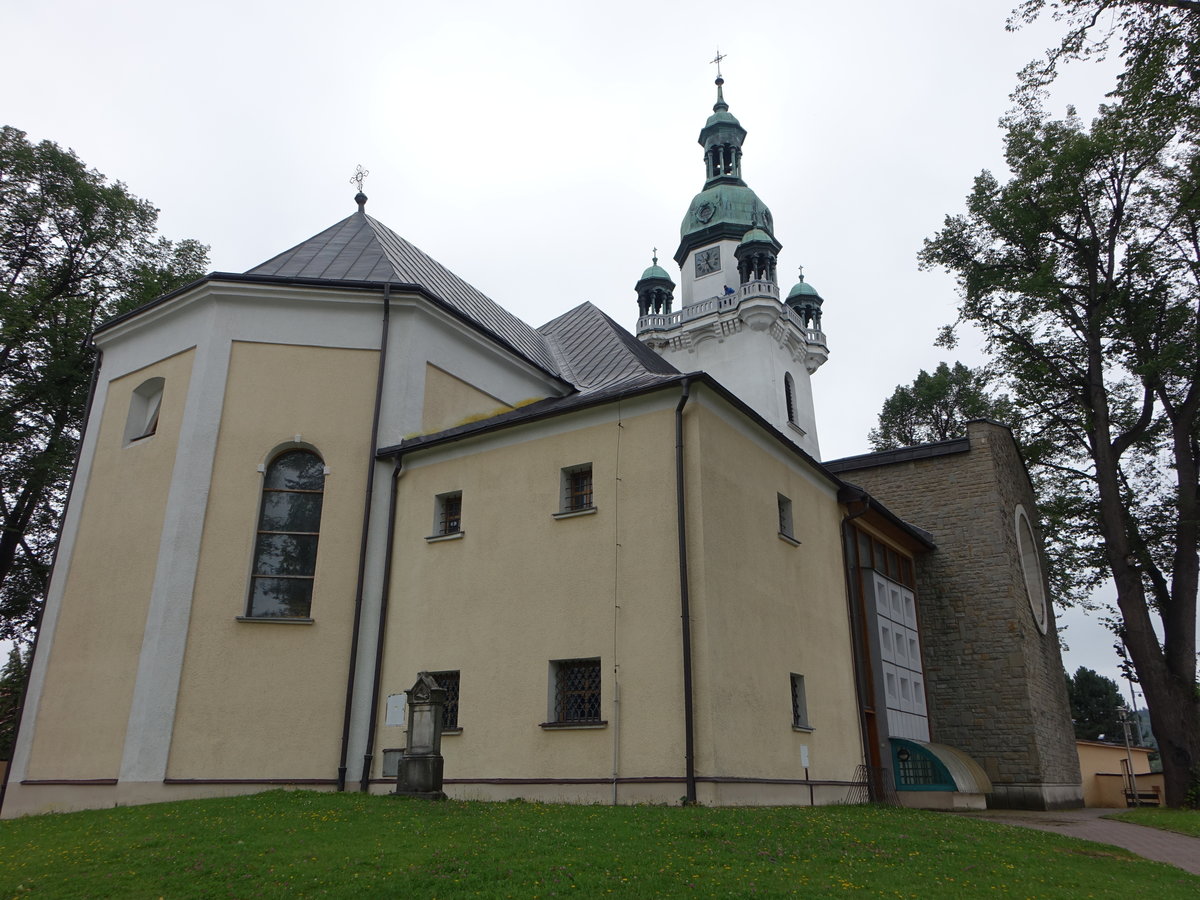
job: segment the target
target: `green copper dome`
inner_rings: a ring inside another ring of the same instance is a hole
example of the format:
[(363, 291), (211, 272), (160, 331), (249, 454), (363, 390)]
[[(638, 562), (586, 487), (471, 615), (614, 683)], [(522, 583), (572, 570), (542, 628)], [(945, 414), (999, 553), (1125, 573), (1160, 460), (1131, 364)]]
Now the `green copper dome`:
[(661, 267), (655, 264), (645, 269), (642, 274), (640, 280), (658, 279), (662, 279), (667, 281), (671, 281), (669, 274)]
[(756, 227), (746, 233), (741, 240), (741, 245), (746, 245), (759, 242), (774, 244), (774, 239), (768, 234), (760, 228)]
[(813, 286), (803, 280), (803, 276), (801, 276), (799, 281), (796, 285), (792, 287), (788, 294), (785, 302), (789, 305), (795, 305), (798, 303), (806, 302), (810, 303), (814, 302), (818, 305), (822, 304), (823, 300)]
[(738, 239), (761, 222), (769, 233), (773, 227), (773, 217), (769, 210), (757, 196), (753, 190), (744, 184), (730, 183), (718, 183), (704, 190), (695, 196), (681, 224), (681, 238), (686, 239), (689, 235), (721, 226), (727, 226), (721, 230), (732, 230)]

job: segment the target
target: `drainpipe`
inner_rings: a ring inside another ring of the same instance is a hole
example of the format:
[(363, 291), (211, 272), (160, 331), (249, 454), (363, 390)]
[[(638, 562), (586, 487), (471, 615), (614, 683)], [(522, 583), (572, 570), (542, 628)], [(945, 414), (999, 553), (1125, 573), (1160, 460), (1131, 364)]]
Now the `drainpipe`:
[(374, 742), (377, 727), (378, 711), (387, 616), (390, 598), (391, 575), (394, 552), (394, 537), (399, 479), (402, 473), (402, 458), (396, 458), (394, 462), (386, 531), (387, 547), (385, 557), (380, 607), (376, 638), (375, 659), (368, 730), (359, 790), (366, 793), (369, 789)]
[(390, 305), (391, 283), (384, 285), (380, 348), (375, 399), (370, 440), (370, 457), (367, 474), (363, 520), (361, 532), (350, 657), (348, 668), (340, 753), (337, 774), (337, 788), (338, 792), (345, 791), (354, 688), (360, 634), (366, 567), (367, 548), (373, 501), (373, 491), (376, 462), (375, 453), (377, 446), (387, 354), (390, 319)]
[(40, 637), (42, 633), (42, 622), (57, 561), (57, 557), (68, 510), (74, 493), (87, 427), (90, 421), (99, 374), (103, 358), (103, 351), (96, 348), (79, 438), (76, 449), (66, 497), (60, 514), (50, 570), (47, 574), (42, 604), (38, 610), (33, 629), (34, 636), (30, 652), (24, 687), (16, 708), (17, 721), (14, 729), (9, 761), (0, 780), (0, 812), (2, 810), (21, 732), (21, 728)]
[(684, 470), (683, 411), (690, 395), (690, 380), (685, 377), (682, 383), (682, 393), (675, 410), (675, 422), (676, 442), (675, 449), (677, 524), (682, 630), (682, 648), (685, 736), (685, 777), (686, 785), (685, 804), (692, 805), (697, 802), (694, 748), (694, 724), (689, 589), (687, 559)]

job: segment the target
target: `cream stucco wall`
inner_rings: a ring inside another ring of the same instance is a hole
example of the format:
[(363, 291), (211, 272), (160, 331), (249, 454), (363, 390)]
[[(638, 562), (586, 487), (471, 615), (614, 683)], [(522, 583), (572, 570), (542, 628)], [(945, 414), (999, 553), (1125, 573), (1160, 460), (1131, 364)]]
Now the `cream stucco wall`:
[(475, 386), (431, 363), (427, 363), (425, 369), (425, 389), (422, 408), (422, 433), (433, 433), (462, 423), (468, 417), (494, 415), (513, 407)]
[[(160, 534), (179, 441), (180, 425), (194, 354), (189, 350), (110, 382), (99, 414), (96, 448), (80, 517), (71, 570), (68, 574), (33, 731), (31, 758), (25, 779), (102, 779), (118, 777), (144, 625), (158, 557)], [(133, 391), (152, 376), (165, 379), (158, 429), (154, 435), (126, 445), (124, 434)]]
[[(672, 388), (622, 408), (615, 404), (407, 456), (398, 489), (398, 513), (374, 775), (379, 778), (382, 749), (404, 747), (404, 729), (384, 724), (386, 697), (409, 688), (419, 670), (461, 672), (460, 734), (443, 737), (447, 789), (459, 796), (532, 796), (556, 800), (611, 800), (614, 770), (621, 802), (674, 801), (683, 793), (684, 729), (674, 458), (674, 407), (679, 394)], [(841, 514), (833, 484), (709, 392), (698, 391), (685, 413), (688, 527), (696, 712), (696, 770), (706, 803), (837, 802), (862, 758), (849, 635), (839, 526)], [(600, 657), (604, 728), (583, 730), (545, 730), (551, 660)], [(584, 462), (593, 463), (596, 514), (557, 520), (560, 470)], [(461, 490), (463, 538), (432, 542), (435, 496)], [(805, 675), (811, 733), (792, 729), (790, 674)], [(777, 492), (792, 499), (798, 548), (778, 539)]]
[[(840, 533), (841, 514), (834, 485), (756, 428), (749, 428), (719, 400), (703, 393), (688, 416), (688, 484), (690, 565), (695, 628), (698, 770), (714, 776), (849, 781), (862, 757)], [(811, 734), (792, 729), (790, 674), (803, 675)], [(795, 546), (779, 538), (778, 497), (780, 493), (791, 500)], [(807, 747), (809, 768), (802, 765), (802, 747)]]
[[(333, 778), (336, 773), (351, 635), (377, 357), (373, 351), (234, 342), (217, 445), (167, 775), (176, 779), (243, 778)], [(298, 442), (319, 452), (327, 469), (310, 625), (237, 621), (245, 612), (262, 480), (260, 469), (278, 449)]]
[[(443, 739), (447, 778), (551, 779), (611, 777), (615, 750), (621, 777), (669, 776), (683, 771), (679, 615), (673, 512), (673, 422), (669, 396), (654, 408), (621, 409), (617, 404), (406, 460), (398, 491), (399, 509), (382, 689), (383, 698), (408, 688), (420, 669), (461, 671), (460, 723), (464, 732)], [(593, 657), (601, 659), (603, 728), (574, 731), (546, 730), (550, 660)], [(561, 469), (590, 461), (593, 467), (595, 514), (558, 519)], [(430, 543), (436, 494), (462, 490), (462, 539)], [(384, 725), (382, 709), (378, 748), (404, 746), (403, 729)]]

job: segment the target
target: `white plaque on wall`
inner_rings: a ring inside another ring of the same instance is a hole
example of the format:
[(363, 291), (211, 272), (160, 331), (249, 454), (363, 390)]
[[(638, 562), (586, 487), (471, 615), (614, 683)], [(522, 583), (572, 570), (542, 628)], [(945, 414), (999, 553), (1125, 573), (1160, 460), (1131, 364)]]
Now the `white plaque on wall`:
[(402, 692), (387, 696), (385, 719), (385, 725), (390, 726), (404, 726), (405, 724), (407, 701), (407, 696), (406, 692)]

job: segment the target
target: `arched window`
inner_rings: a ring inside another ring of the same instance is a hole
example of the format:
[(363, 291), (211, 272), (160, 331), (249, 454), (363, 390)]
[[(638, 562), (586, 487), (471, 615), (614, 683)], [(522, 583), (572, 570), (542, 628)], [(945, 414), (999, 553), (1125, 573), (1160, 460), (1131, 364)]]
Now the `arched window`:
[(310, 614), (323, 497), (324, 465), (320, 457), (308, 450), (296, 449), (282, 452), (266, 468), (257, 534), (247, 616), (254, 618), (308, 618)]
[(796, 424), (794, 390), (794, 383), (790, 373), (785, 373), (785, 378), (784, 382), (787, 419), (788, 423)]

